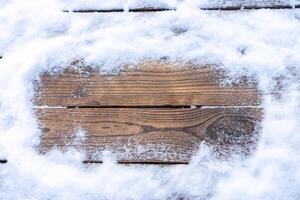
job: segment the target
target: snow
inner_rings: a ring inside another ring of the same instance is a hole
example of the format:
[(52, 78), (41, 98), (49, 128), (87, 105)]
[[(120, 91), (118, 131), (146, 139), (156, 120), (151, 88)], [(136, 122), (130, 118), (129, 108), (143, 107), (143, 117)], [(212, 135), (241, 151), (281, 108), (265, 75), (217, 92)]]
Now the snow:
[(65, 0), (64, 3), (65, 3), (63, 8), (66, 10), (70, 10), (75, 9), (73, 10), (86, 9), (120, 9), (124, 8), (125, 10), (129, 8), (139, 8), (143, 7), (162, 8), (175, 8), (180, 5), (184, 2), (184, 4), (191, 4), (195, 6), (203, 8), (220, 7), (228, 6), (229, 7), (237, 7), (244, 6), (242, 7), (255, 6), (283, 6), (281, 5), (289, 6), (300, 5), (300, 0), (184, 0), (186, 1), (178, 0), (119, 0), (109, 1), (87, 0)]
[(148, 7), (159, 8), (164, 7), (169, 8), (176, 7), (177, 5), (177, 1), (175, 0), (125, 0), (105, 1), (100, 2), (96, 0), (67, 0), (64, 9), (107, 9), (126, 8), (124, 9), (133, 8)]
[[(62, 13), (66, 6), (84, 5), (89, 8), (99, 1), (77, 1), (78, 5), (69, 1), (47, 0), (42, 1), (34, 0), (1, 1), (0, 14), (0, 54), (4, 56), (0, 61), (0, 158), (7, 158), (9, 162), (0, 166), (0, 199), (163, 199), (184, 196), (213, 199), (300, 199), (300, 117), (299, 112), (300, 78), (300, 12), (296, 10), (264, 10), (235, 12), (201, 11), (197, 6), (208, 2), (202, 1), (159, 1), (165, 5), (178, 7), (176, 11), (143, 14), (137, 13), (96, 13), (90, 14)], [(108, 72), (117, 71), (125, 63), (136, 63), (145, 59), (158, 59), (164, 57), (174, 60), (192, 60), (197, 63), (209, 63), (221, 65), (233, 75), (244, 73), (253, 74), (258, 77), (260, 87), (265, 93), (263, 105), (266, 111), (259, 147), (253, 156), (247, 159), (236, 158), (226, 162), (216, 160), (208, 147), (204, 143), (190, 165), (167, 168), (138, 166), (124, 166), (116, 165), (112, 157), (108, 155), (103, 165), (86, 166), (81, 163), (82, 153), (71, 150), (65, 154), (55, 151), (46, 156), (37, 155), (34, 147), (38, 145), (40, 132), (33, 111), (34, 106), (31, 101), (33, 94), (33, 82), (43, 70), (57, 70), (78, 57), (84, 58), (86, 64), (96, 64)], [(285, 77), (282, 99), (275, 99), (270, 94), (276, 85), (273, 77)], [(106, 8), (121, 6), (126, 7), (134, 6), (147, 1), (100, 1)], [(154, 5), (159, 5), (158, 0), (152, 1)]]

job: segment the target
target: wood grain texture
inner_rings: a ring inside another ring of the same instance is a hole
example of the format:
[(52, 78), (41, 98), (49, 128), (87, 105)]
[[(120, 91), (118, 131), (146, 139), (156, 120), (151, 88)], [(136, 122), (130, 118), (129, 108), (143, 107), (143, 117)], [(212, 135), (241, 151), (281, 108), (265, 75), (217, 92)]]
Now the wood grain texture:
[(211, 66), (204, 66), (185, 63), (177, 63), (145, 62), (131, 68), (124, 68), (118, 75), (104, 75), (99, 71), (89, 68), (84, 69), (82, 68), (78, 71), (69, 69), (60, 74), (55, 75), (46, 73), (41, 76), (41, 82), (36, 91), (36, 97), (34, 101), (36, 105), (59, 106), (100, 106), (104, 107), (123, 106), (164, 106), (168, 105), (177, 106), (204, 105), (228, 105), (232, 106), (259, 105), (261, 101), (259, 92), (255, 85), (248, 83), (244, 80), (238, 84), (226, 85), (221, 85), (226, 78), (225, 73), (219, 69), (215, 69)]
[[(54, 148), (62, 150), (73, 148), (83, 150), (86, 154), (86, 160), (101, 161), (103, 151), (108, 150), (116, 154), (118, 161), (123, 162), (158, 163), (168, 162), (184, 163), (189, 162), (192, 156), (196, 153), (201, 142), (205, 141), (214, 146), (223, 153), (233, 152), (237, 150), (241, 153), (248, 153), (256, 142), (259, 130), (261, 115), (261, 110), (257, 108), (196, 108), (192, 109), (154, 108), (76, 108), (72, 109), (62, 108), (51, 108), (47, 109), (37, 109), (36, 111), (43, 134), (41, 138), (42, 142), (40, 148), (41, 152), (46, 152)], [(84, 132), (84, 135), (80, 135), (80, 130)]]

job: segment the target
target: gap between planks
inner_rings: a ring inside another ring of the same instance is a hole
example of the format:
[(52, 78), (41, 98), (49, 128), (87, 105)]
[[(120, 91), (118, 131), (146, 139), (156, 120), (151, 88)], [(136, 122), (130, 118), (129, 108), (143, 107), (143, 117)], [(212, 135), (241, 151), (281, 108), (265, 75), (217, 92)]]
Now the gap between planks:
[(7, 159), (2, 159), (1, 161), (0, 159), (0, 164), (6, 164), (8, 162)]
[[(118, 161), (116, 162), (117, 164), (132, 165), (132, 164), (137, 165), (135, 164), (142, 165), (186, 165), (190, 163), (186, 162), (181, 161), (183, 162), (167, 161), (164, 162), (160, 161), (149, 161), (145, 162), (141, 161), (128, 161), (124, 160), (122, 161)], [(83, 163), (86, 164), (103, 164), (103, 161), (88, 160), (84, 160)]]
[[(129, 161), (123, 160), (125, 161), (120, 161), (116, 162), (117, 164), (130, 165), (150, 165), (148, 164), (155, 165), (163, 165), (161, 166), (168, 165), (186, 165), (190, 163), (186, 162), (161, 162), (155, 161), (149, 162), (133, 161)], [(83, 164), (103, 164), (103, 161), (86, 160), (82, 161)], [(0, 164), (5, 164), (9, 161), (6, 159), (2, 159), (4, 160), (0, 160)]]
[[(173, 11), (177, 11), (177, 9), (175, 8), (136, 8), (127, 10), (119, 8), (115, 9), (83, 9), (67, 10), (63, 10), (63, 12), (70, 13), (68, 12), (79, 13), (111, 13), (130, 12), (140, 12), (144, 13), (151, 12), (158, 12)], [(269, 9), (299, 9), (300, 5), (291, 6), (289, 5), (275, 5), (271, 6), (233, 6), (215, 7), (199, 8), (200, 10), (215, 11), (229, 11), (246, 10), (250, 10)]]
[(98, 109), (105, 108), (125, 108), (144, 109), (149, 109), (153, 108), (154, 109), (159, 108), (163, 108), (182, 109), (186, 109), (207, 108), (261, 108), (262, 110), (263, 106), (234, 106), (226, 105), (222, 106), (206, 105), (205, 106), (199, 105), (168, 105), (164, 106), (160, 105), (156, 106), (143, 105), (133, 106), (129, 106), (112, 105), (110, 106), (33, 106), (34, 109), (63, 109), (67, 108), (71, 109), (76, 108), (100, 108)]

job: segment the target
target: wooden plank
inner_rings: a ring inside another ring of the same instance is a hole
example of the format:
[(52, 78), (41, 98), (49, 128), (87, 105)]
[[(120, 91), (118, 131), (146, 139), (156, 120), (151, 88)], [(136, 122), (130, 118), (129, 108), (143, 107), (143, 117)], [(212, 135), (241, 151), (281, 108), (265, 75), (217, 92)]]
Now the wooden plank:
[[(300, 8), (300, 2), (296, 0), (297, 1), (283, 0), (213, 0), (203, 3), (199, 4), (199, 9), (206, 10), (229, 10), (250, 9), (285, 9)], [(124, 8), (120, 7), (109, 8), (103, 7), (99, 4), (95, 5), (91, 5), (87, 8), (83, 7), (78, 7), (71, 10), (66, 9), (62, 11), (67, 12), (71, 12), (69, 11), (81, 13), (100, 12), (104, 13), (111, 12), (126, 12), (124, 11), (133, 12), (155, 12), (168, 11), (172, 11), (176, 10), (176, 6), (170, 6), (166, 5), (164, 6), (160, 5), (158, 6), (154, 4), (143, 4), (143, 3), (138, 6), (132, 6), (125, 10)]]
[[(87, 154), (86, 159), (87, 162), (101, 162), (103, 150), (108, 150), (116, 154), (119, 162), (156, 163), (187, 163), (197, 151), (200, 143), (206, 141), (214, 146), (217, 150), (224, 154), (238, 150), (242, 153), (249, 153), (251, 148), (255, 144), (259, 132), (259, 128), (261, 117), (261, 109), (257, 108), (186, 108), (182, 109), (166, 108), (77, 108), (70, 109), (63, 108), (50, 108), (46, 109), (37, 109), (36, 111), (43, 134), (41, 138), (41, 142), (40, 150), (44, 153), (54, 148), (64, 150), (72, 148), (81, 149)], [(78, 130), (84, 130), (85, 135), (78, 135)]]
[(86, 106), (112, 107), (117, 106), (179, 106), (201, 105), (216, 106), (220, 105), (233, 106), (251, 106), (259, 105), (261, 101), (260, 97), (260, 93), (255, 85), (244, 80), (238, 84), (228, 85), (222, 85), (222, 81), (226, 79), (226, 75), (222, 70), (214, 68), (210, 66), (189, 64), (190, 63), (177, 63), (145, 62), (131, 68), (125, 68), (117, 75), (104, 75), (99, 71), (89, 68), (80, 67), (79, 70), (69, 69), (60, 74), (53, 75), (45, 72), (41, 77), (41, 82), (37, 89), (36, 93), (35, 104), (41, 106), (45, 105), (50, 106), (63, 106), (67, 107)]
[(243, 8), (244, 9), (258, 9), (267, 8), (271, 9), (290, 8), (299, 7), (300, 3), (296, 1), (293, 2), (288, 0), (212, 0), (214, 1), (209, 1), (201, 6), (202, 9), (206, 9), (219, 10), (217, 9), (224, 10), (234, 10)]

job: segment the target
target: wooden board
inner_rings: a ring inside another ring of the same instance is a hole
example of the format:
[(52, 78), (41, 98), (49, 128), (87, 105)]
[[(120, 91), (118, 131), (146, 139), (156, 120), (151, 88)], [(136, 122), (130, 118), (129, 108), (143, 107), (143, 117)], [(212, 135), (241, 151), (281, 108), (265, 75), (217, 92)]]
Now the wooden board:
[(211, 0), (213, 1), (208, 1), (207, 3), (202, 5), (201, 8), (206, 9), (216, 9), (231, 10), (244, 8), (245, 9), (251, 9), (270, 8), (275, 8), (273, 9), (280, 8), (290, 8), (297, 7), (299, 6), (299, 2), (295, 1), (295, 4), (292, 3), (292, 1), (286, 0)]
[[(238, 150), (242, 153), (248, 153), (256, 141), (259, 130), (259, 124), (261, 117), (261, 110), (258, 108), (187, 108), (182, 109), (166, 108), (155, 108), (151, 109), (135, 108), (76, 108), (72, 109), (62, 108), (54, 108), (50, 109), (37, 109), (37, 114), (44, 131), (42, 138), (41, 150), (45, 152), (52, 148), (65, 149), (75, 148), (84, 150), (87, 154), (86, 160), (90, 160), (97, 162), (102, 161), (102, 151), (108, 150), (116, 154), (117, 158), (120, 162), (169, 163), (184, 163), (189, 162), (192, 156), (196, 153), (200, 143), (204, 140), (218, 148), (221, 153)], [(84, 135), (77, 134), (82, 132), (84, 130)]]
[[(250, 9), (264, 9), (262, 8), (271, 9), (283, 9), (300, 8), (300, 2), (296, 0), (297, 1), (281, 0), (212, 0), (201, 4), (199, 4), (199, 9), (208, 10), (227, 10)], [(161, 5), (151, 4), (147, 3), (141, 3), (136, 6), (129, 6), (128, 11), (131, 12), (152, 12), (169, 11), (176, 10), (176, 6), (166, 5)], [(92, 12), (123, 12), (125, 11), (123, 7), (114, 7), (110, 8), (104, 7), (98, 4), (96, 5), (89, 5), (89, 7), (79, 6), (71, 10), (65, 9), (64, 12), (69, 12), (69, 11), (85, 13)]]
[(256, 86), (246, 76), (231, 84), (227, 85), (222, 83), (227, 77), (224, 71), (213, 66), (199, 65), (188, 63), (169, 63), (152, 61), (141, 63), (133, 67), (125, 66), (120, 73), (113, 75), (104, 75), (101, 71), (87, 66), (82, 62), (74, 62), (61, 73), (53, 74), (46, 72), (41, 75), (41, 82), (37, 84), (35, 102), (38, 106), (35, 111), (43, 133), (39, 150), (43, 153), (56, 148), (63, 151), (74, 148), (83, 151), (86, 156), (84, 162), (102, 162), (103, 152), (107, 150), (113, 152), (120, 163), (150, 163), (171, 164), (188, 163), (196, 153), (201, 143), (205, 142), (222, 155), (227, 155), (234, 153), (248, 154), (255, 145), (259, 134), (262, 111), (258, 106), (261, 102), (260, 93)]
[(35, 105), (38, 105), (74, 107), (79, 106), (100, 106), (105, 107), (124, 106), (185, 106), (196, 105), (217, 106), (221, 105), (232, 106), (252, 106), (259, 105), (261, 101), (260, 94), (255, 85), (247, 83), (244, 79), (244, 83), (229, 85), (222, 85), (222, 81), (226, 80), (225, 74), (220, 70), (211, 67), (184, 63), (176, 64), (153, 62), (147, 62), (131, 68), (125, 69), (117, 75), (101, 75), (101, 72), (87, 68), (81, 71), (71, 70), (66, 71), (62, 74), (57, 75), (45, 74), (41, 75), (41, 82), (36, 93)]

